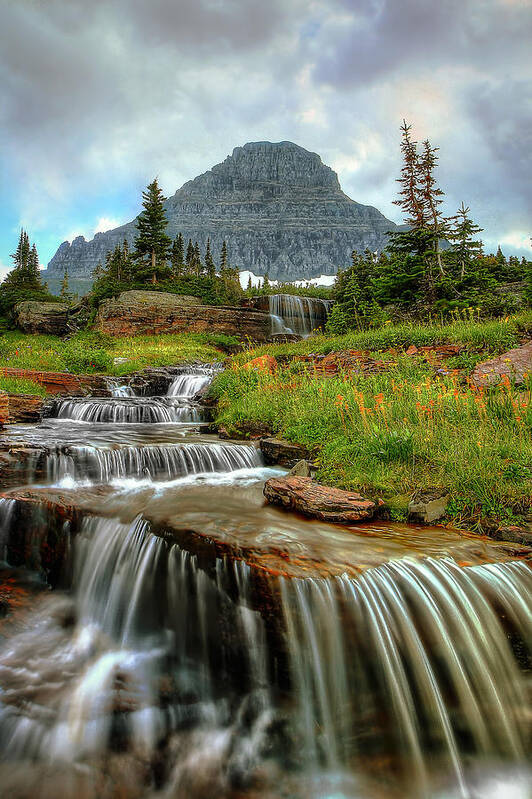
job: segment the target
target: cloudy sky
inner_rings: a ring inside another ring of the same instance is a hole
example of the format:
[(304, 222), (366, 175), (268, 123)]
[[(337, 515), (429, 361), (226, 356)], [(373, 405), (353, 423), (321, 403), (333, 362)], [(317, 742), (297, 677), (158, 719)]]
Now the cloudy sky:
[(37, 244), (42, 263), (46, 263), (62, 241), (81, 233), (87, 237), (131, 219), (138, 212), (141, 189), (157, 174), (166, 194), (225, 158), (234, 147), (253, 140), (291, 140), (317, 153), (338, 172), (344, 191), (356, 201), (377, 206), (390, 220), (401, 221), (393, 202), (399, 166), (399, 126), (403, 117), (412, 123), (417, 139), (428, 138), (440, 147), (439, 177), (451, 214), (463, 199), (484, 229), (483, 239), (489, 249), (500, 243), (506, 252), (530, 253), (532, 194), (532, 61), (531, 56), (532, 0), (163, 0), (0, 0), (0, 168), (1, 172), (0, 269), (9, 265), (21, 224)]

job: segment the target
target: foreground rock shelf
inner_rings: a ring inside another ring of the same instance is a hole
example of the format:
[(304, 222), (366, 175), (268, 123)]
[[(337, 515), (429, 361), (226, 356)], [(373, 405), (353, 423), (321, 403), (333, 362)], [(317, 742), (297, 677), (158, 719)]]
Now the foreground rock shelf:
[(217, 559), (245, 560), (256, 576), (329, 577), (345, 574), (355, 576), (365, 570), (402, 557), (452, 557), (462, 566), (518, 559), (532, 562), (532, 548), (455, 530), (391, 524), (384, 522), (347, 526), (304, 520), (297, 515), (263, 504), (260, 483), (251, 487), (210, 483), (158, 490), (156, 486), (147, 485), (133, 492), (101, 486), (71, 489), (40, 487), (14, 490), (0, 495), (5, 520), (10, 513), (9, 526), (17, 535), (7, 535), (6, 546), (9, 563), (43, 572), (52, 585), (63, 582), (68, 572), (68, 561), (72, 537), (78, 533), (85, 516), (114, 518), (127, 523), (140, 514), (148, 521), (152, 532), (197, 556), (203, 568), (215, 572)]

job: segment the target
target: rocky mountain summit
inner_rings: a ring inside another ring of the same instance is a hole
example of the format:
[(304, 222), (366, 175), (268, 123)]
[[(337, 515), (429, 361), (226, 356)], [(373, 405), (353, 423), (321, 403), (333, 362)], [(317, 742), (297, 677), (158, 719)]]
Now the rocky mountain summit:
[[(352, 250), (379, 250), (386, 244), (386, 233), (397, 228), (375, 208), (354, 202), (342, 192), (336, 173), (322, 162), (320, 157), (291, 142), (253, 142), (237, 148), (221, 163), (187, 183), (165, 201), (170, 237), (182, 232), (186, 240), (198, 241), (203, 251), (209, 237), (215, 254), (219, 254), (224, 238), (227, 242), (230, 263), (242, 270), (248, 269), (257, 274), (269, 273), (270, 278), (284, 280), (308, 279), (323, 274), (335, 274), (339, 268), (348, 264)], [(51, 279), (61, 277), (66, 269), (73, 278), (88, 278), (98, 262), (104, 262), (107, 252), (126, 239), (132, 245), (136, 230), (134, 221), (113, 230), (97, 234), (88, 242), (80, 235), (72, 243), (64, 242), (49, 263), (47, 275)]]

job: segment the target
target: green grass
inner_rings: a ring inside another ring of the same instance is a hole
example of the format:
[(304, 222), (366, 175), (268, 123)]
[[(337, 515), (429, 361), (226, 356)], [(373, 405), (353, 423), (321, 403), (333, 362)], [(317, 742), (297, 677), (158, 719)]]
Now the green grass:
[(47, 393), (43, 386), (31, 380), (0, 376), (0, 392), (6, 392), (12, 394), (29, 394), (43, 396)]
[[(357, 489), (392, 502), (394, 519), (404, 515), (405, 497), (419, 487), (445, 487), (452, 493), (449, 514), (454, 523), (472, 527), (486, 526), (488, 519), (515, 523), (530, 511), (532, 492), (532, 407), (530, 390), (518, 390), (509, 385), (486, 392), (472, 389), (461, 375), (441, 376), (420, 359), (401, 357), (392, 358), (388, 371), (374, 375), (341, 374), (329, 379), (308, 372), (298, 360), (279, 367), (275, 374), (243, 368), (244, 360), (266, 351), (273, 355), (297, 353), (307, 342), (266, 348), (236, 356), (232, 368), (216, 378), (212, 391), (219, 400), (217, 422), (233, 433), (251, 422), (266, 422), (273, 433), (310, 448), (318, 465), (318, 480), (347, 489)], [(471, 346), (496, 351), (519, 342), (514, 322), (484, 324), (466, 328)], [(373, 350), (382, 331), (335, 340), (339, 349), (347, 349), (346, 338), (358, 349), (362, 340)], [(427, 343), (435, 332), (414, 328), (418, 333), (416, 344)], [(463, 341), (464, 330), (452, 329), (452, 341)], [(403, 345), (413, 341), (401, 325), (400, 336)], [(322, 340), (322, 347), (329, 347), (330, 341)], [(444, 330), (448, 341), (451, 331)]]
[[(116, 375), (122, 375), (150, 366), (163, 366), (196, 361), (211, 362), (225, 357), (226, 348), (234, 347), (238, 342), (231, 337), (213, 334), (192, 334), (141, 336), (115, 339), (95, 333), (81, 333), (69, 340), (63, 340), (55, 336), (31, 335), (13, 331), (0, 335), (0, 366), (47, 371), (67, 371), (73, 373), (100, 372)], [(126, 360), (121, 363), (114, 363), (117, 358)]]
[[(324, 354), (334, 351), (353, 349), (379, 353), (389, 349), (404, 349), (411, 345), (420, 346), (436, 345), (448, 343), (460, 343), (466, 345), (470, 350), (478, 348), (484, 357), (486, 353), (499, 353), (518, 345), (525, 334), (532, 334), (532, 311), (527, 311), (504, 320), (482, 322), (472, 321), (458, 321), (446, 324), (435, 322), (431, 324), (386, 324), (381, 328), (353, 332), (339, 336), (318, 335), (295, 343), (287, 343), (256, 348), (256, 356), (267, 353), (279, 358), (284, 356), (303, 355), (311, 353)], [(240, 362), (248, 356), (242, 354)]]

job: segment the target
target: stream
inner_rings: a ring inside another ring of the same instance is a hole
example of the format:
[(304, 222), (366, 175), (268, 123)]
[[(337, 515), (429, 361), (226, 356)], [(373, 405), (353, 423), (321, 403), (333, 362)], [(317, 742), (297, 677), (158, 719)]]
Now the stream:
[[(284, 471), (265, 465), (255, 444), (222, 441), (208, 432), (208, 420), (198, 398), (212, 379), (213, 369), (203, 365), (176, 376), (163, 397), (136, 397), (129, 386), (114, 382), (111, 398), (58, 399), (50, 402), (41, 425), (11, 425), (2, 438), (22, 448), (18, 489), (29, 497), (0, 498), (0, 540), (4, 570), (44, 561), (54, 546), (64, 554), (47, 587), (36, 569), (38, 589), (13, 623), (0, 627), (0, 790), (3, 796), (51, 798), (300, 799), (528, 799), (532, 794), (530, 766), (532, 631), (530, 563), (496, 541), (448, 529), (377, 523), (343, 526), (308, 520), (264, 503), (263, 481)], [(65, 512), (67, 505), (82, 508), (82, 515)], [(16, 547), (24, 529), (24, 554)]]

